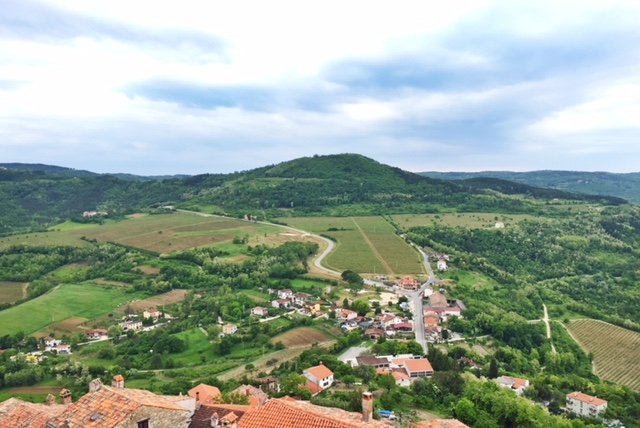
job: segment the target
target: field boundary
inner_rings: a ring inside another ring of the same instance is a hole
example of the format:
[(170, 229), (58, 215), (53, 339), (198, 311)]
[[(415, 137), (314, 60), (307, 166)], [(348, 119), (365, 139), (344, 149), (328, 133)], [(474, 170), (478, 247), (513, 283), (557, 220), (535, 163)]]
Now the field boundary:
[(378, 251), (364, 231), (361, 227), (357, 222), (354, 217), (350, 217), (350, 218), (358, 230), (369, 247), (374, 255), (383, 266), (386, 270), (388, 275), (395, 275), (395, 273), (391, 267)]

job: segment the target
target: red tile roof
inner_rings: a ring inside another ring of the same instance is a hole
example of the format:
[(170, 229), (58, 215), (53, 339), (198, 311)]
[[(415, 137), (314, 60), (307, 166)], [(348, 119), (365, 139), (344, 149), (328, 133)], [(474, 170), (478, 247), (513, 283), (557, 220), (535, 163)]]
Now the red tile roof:
[(287, 399), (274, 399), (259, 407), (251, 409), (239, 421), (238, 428), (359, 428), (371, 427), (375, 428), (390, 427), (386, 422), (373, 420), (367, 423), (362, 422), (362, 414), (349, 412), (340, 409), (317, 406), (306, 402)]
[(433, 369), (428, 359), (424, 358), (418, 359), (407, 359), (404, 361), (404, 365), (409, 373), (422, 372), (433, 372)]
[(201, 383), (195, 387), (188, 391), (188, 395), (196, 399), (201, 403), (209, 404), (213, 403), (221, 396), (221, 392), (217, 387), (204, 384)]
[(0, 427), (5, 428), (44, 428), (49, 420), (61, 414), (67, 407), (67, 405), (58, 405), (56, 404), (50, 405), (29, 403), (16, 398), (12, 398), (0, 404)]
[(455, 419), (437, 419), (429, 421), (424, 421), (416, 423), (410, 424), (410, 428), (469, 428), (467, 425)]
[(567, 397), (590, 404), (594, 406), (598, 406), (607, 405), (608, 401), (576, 391), (572, 393), (567, 395)]
[(195, 411), (189, 428), (211, 428), (211, 416), (215, 413), (217, 413), (219, 418), (226, 418), (225, 420), (241, 418), (249, 408), (249, 406), (218, 404), (213, 405), (203, 404)]
[(269, 396), (261, 390), (251, 385), (242, 385), (231, 392), (241, 395), (244, 395), (248, 397), (250, 406), (256, 406), (264, 404), (269, 398)]
[(51, 427), (61, 427), (65, 426), (78, 427), (112, 427), (127, 419), (133, 413), (143, 406), (160, 408), (184, 413), (188, 415), (188, 410), (157, 395), (145, 390), (118, 388), (103, 386), (97, 391), (88, 393), (82, 397), (76, 402), (68, 406), (63, 413), (48, 422)]
[(334, 373), (322, 363), (321, 363), (317, 366), (311, 367), (306, 370), (306, 372), (318, 379), (323, 379), (333, 375)]

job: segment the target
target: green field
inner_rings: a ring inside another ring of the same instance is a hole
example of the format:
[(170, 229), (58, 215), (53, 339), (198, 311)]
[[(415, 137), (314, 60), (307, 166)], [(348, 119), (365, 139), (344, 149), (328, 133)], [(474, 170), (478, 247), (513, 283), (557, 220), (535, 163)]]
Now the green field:
[(480, 228), (494, 228), (497, 222), (502, 222), (507, 228), (524, 220), (531, 220), (536, 217), (530, 215), (516, 214), (475, 213), (443, 213), (439, 214), (414, 214), (394, 215), (390, 217), (403, 229), (408, 229), (412, 227), (438, 225), (443, 225), (453, 227)]
[(91, 320), (112, 311), (121, 304), (144, 296), (143, 293), (127, 292), (121, 288), (110, 288), (87, 284), (65, 284), (57, 287), (50, 292), (34, 299), (0, 312), (0, 335), (13, 334), (22, 331), (28, 335), (44, 329), (51, 324), (56, 323), (72, 318), (83, 318)]
[(12, 303), (16, 301), (25, 297), (25, 283), (12, 282), (4, 281), (0, 281), (0, 303)]
[(247, 222), (236, 219), (212, 216), (208, 217), (187, 213), (172, 213), (157, 215), (134, 214), (121, 221), (108, 221), (103, 224), (84, 224), (69, 222), (62, 223), (53, 227), (48, 232), (17, 235), (0, 238), (0, 249), (16, 245), (53, 246), (58, 245), (79, 246), (88, 245), (86, 239), (102, 242), (111, 242), (160, 253), (169, 253), (195, 247), (214, 245), (231, 245), (234, 237), (248, 237), (250, 246), (264, 243), (269, 244), (269, 237), (276, 236), (281, 240), (282, 229), (275, 226)]
[(396, 234), (392, 225), (379, 216), (367, 217), (318, 217), (284, 218), (278, 219), (297, 228), (312, 232), (329, 236), (337, 240), (337, 248), (325, 260), (326, 265), (340, 271), (349, 269), (362, 273), (385, 273), (390, 275), (415, 274), (423, 273), (423, 267), (418, 254)]

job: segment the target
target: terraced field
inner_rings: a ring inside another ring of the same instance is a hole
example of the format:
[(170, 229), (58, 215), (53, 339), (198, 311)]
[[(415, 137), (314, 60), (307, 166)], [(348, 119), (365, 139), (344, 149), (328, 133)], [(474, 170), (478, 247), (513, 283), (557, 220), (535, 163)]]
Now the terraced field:
[(415, 274), (424, 273), (419, 254), (395, 233), (395, 229), (381, 217), (377, 216), (369, 217), (313, 217), (283, 218), (279, 220), (297, 228), (331, 237), (337, 241), (337, 249), (326, 258), (326, 265), (340, 271), (349, 269), (362, 273), (385, 273), (389, 275)]
[(640, 392), (640, 333), (629, 330), (596, 320), (589, 319), (573, 320), (568, 326), (568, 330), (584, 350), (589, 353), (593, 353), (595, 373), (603, 379), (624, 385)]

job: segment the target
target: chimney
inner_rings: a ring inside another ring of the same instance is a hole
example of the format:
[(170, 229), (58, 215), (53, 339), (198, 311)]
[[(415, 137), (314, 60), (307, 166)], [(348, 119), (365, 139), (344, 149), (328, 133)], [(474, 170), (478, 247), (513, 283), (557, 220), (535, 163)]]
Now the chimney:
[(199, 402), (200, 400), (200, 391), (196, 391), (196, 401)]
[(48, 394), (46, 398), (46, 404), (48, 405), (52, 405), (56, 404), (56, 399), (54, 395), (52, 394)]
[(62, 404), (67, 405), (71, 404), (72, 402), (72, 392), (67, 389), (63, 389), (60, 391), (60, 395), (62, 402)]
[(103, 385), (100, 379), (98, 378), (96, 378), (89, 383), (89, 392), (95, 392), (100, 390)]
[(123, 376), (121, 375), (117, 375), (113, 377), (112, 383), (112, 387), (116, 388), (120, 388), (123, 389), (124, 387), (124, 382), (125, 380)]
[(217, 412), (214, 412), (211, 416), (210, 421), (210, 425), (212, 428), (216, 428), (219, 427), (219, 417)]
[(368, 423), (373, 419), (373, 397), (372, 393), (368, 392), (363, 392), (362, 397), (362, 418), (363, 422)]

